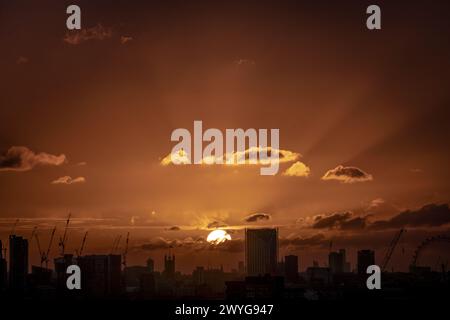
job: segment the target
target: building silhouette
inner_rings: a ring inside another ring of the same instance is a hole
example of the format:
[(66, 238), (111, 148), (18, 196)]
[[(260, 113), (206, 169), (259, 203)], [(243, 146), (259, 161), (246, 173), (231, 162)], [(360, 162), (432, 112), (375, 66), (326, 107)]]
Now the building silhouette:
[(89, 255), (77, 257), (77, 264), (82, 271), (81, 286), (85, 295), (93, 297), (116, 296), (120, 294), (122, 288), (121, 265), (121, 255), (108, 254), (110, 255)]
[[(146, 266), (132, 266), (123, 268), (123, 273), (125, 280), (125, 289), (127, 290), (134, 291), (138, 289), (142, 292), (146, 292), (146, 295), (148, 295), (155, 290), (151, 288), (153, 282), (155, 282), (153, 275), (154, 271), (155, 272), (153, 259), (149, 258), (148, 257)], [(146, 276), (148, 275), (152, 275), (152, 277)]]
[(345, 249), (341, 249), (337, 252), (330, 252), (328, 257), (329, 259), (329, 264), (330, 272), (334, 274), (337, 273), (349, 272), (349, 264), (346, 260), (346, 253)]
[(238, 273), (240, 274), (244, 274), (245, 272), (245, 266), (244, 261), (239, 261), (238, 264)]
[(290, 283), (294, 283), (298, 282), (299, 278), (298, 268), (299, 268), (298, 260), (298, 256), (293, 255), (289, 255), (284, 257), (284, 268), (285, 268), (284, 272), (286, 279), (286, 281)]
[(145, 299), (149, 299), (154, 297), (156, 289), (156, 286), (155, 277), (153, 273), (144, 273), (140, 275), (139, 280), (139, 289), (141, 296), (141, 298)]
[(357, 254), (357, 268), (358, 274), (366, 274), (367, 267), (375, 264), (375, 252), (372, 250), (359, 250)]
[(153, 259), (149, 258), (148, 258), (146, 262), (148, 272), (152, 273), (153, 271), (154, 273), (154, 263)]
[(250, 276), (254, 276), (270, 274), (275, 274), (277, 270), (278, 250), (278, 230), (271, 228), (266, 228), (262, 229), (245, 229), (245, 254), (247, 270), (247, 274)]
[(26, 280), (28, 272), (28, 240), (16, 235), (10, 235), (9, 238), (9, 286), (11, 290), (16, 291), (23, 291), (26, 286)]
[(168, 278), (173, 278), (175, 274), (175, 257), (174, 255), (170, 256), (171, 255), (165, 255), (164, 258), (164, 269), (163, 274)]
[(63, 256), (57, 257), (54, 260), (54, 264), (56, 276), (56, 288), (60, 291), (65, 291), (67, 287), (66, 284), (67, 279), (68, 275), (66, 272), (67, 269), (70, 265), (75, 264), (74, 258), (72, 254), (64, 254)]
[(0, 291), (6, 289), (7, 285), (7, 264), (6, 257), (3, 257), (3, 253), (4, 251), (1, 239), (0, 242)]

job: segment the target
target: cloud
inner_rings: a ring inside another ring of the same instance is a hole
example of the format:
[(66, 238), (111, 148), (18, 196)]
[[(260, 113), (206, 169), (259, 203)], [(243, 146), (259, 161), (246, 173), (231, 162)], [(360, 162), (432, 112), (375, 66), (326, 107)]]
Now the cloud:
[(253, 222), (262, 221), (266, 220), (266, 221), (271, 219), (271, 215), (270, 214), (262, 213), (254, 213), (256, 214), (252, 214), (246, 217), (245, 217), (244, 221), (247, 222)]
[(369, 205), (369, 209), (376, 208), (384, 204), (385, 204), (385, 200), (381, 198), (377, 198), (377, 199), (372, 200)]
[(254, 66), (256, 64), (254, 60), (248, 59), (238, 59), (233, 61), (233, 63), (237, 66)]
[(341, 222), (348, 220), (351, 216), (351, 212), (346, 212), (342, 213), (334, 213), (325, 217), (319, 216), (316, 217), (315, 222), (312, 226), (313, 228), (318, 229), (329, 229), (334, 228), (339, 226)]
[(321, 180), (336, 180), (340, 181), (344, 183), (351, 183), (369, 181), (373, 180), (373, 176), (356, 167), (346, 166), (340, 165), (335, 168), (327, 171)]
[(299, 161), (298, 161), (293, 164), (287, 169), (285, 171), (283, 174), (283, 175), (288, 176), (307, 177), (310, 175), (310, 168), (303, 163)]
[(160, 237), (159, 237), (155, 239), (148, 243), (142, 244), (140, 248), (143, 250), (147, 251), (151, 251), (163, 249), (173, 248), (181, 246), (181, 244), (179, 240), (168, 240), (164, 238)]
[(381, 220), (373, 222), (370, 227), (374, 229), (380, 229), (399, 228), (408, 226), (413, 227), (439, 227), (450, 223), (450, 210), (448, 204), (428, 204), (417, 210), (412, 211), (408, 210), (402, 212), (387, 220)]
[(121, 44), (123, 45), (133, 40), (133, 38), (129, 36), (121, 36), (120, 39)]
[(208, 248), (211, 250), (234, 253), (244, 252), (245, 246), (245, 241), (242, 239), (231, 239), (233, 240), (228, 240), (213, 246), (209, 245)]
[(208, 223), (207, 227), (208, 229), (223, 228), (228, 226), (229, 225), (224, 222), (220, 221), (213, 221), (209, 223)]
[(69, 44), (73, 45), (77, 45), (83, 42), (90, 40), (103, 40), (108, 39), (112, 37), (112, 32), (111, 28), (105, 28), (102, 24), (98, 24), (95, 26), (90, 28), (79, 30), (68, 31), (65, 35), (63, 41)]
[(322, 234), (315, 234), (315, 235), (308, 237), (304, 238), (300, 237), (286, 238), (282, 238), (278, 241), (281, 247), (286, 247), (291, 246), (299, 248), (309, 248), (312, 246), (324, 246), (329, 244), (329, 240)]
[(27, 171), (32, 169), (36, 166), (41, 165), (46, 165), (57, 166), (61, 165), (67, 161), (66, 156), (62, 154), (58, 156), (42, 152), (37, 154), (32, 151), (26, 147), (20, 146), (13, 146), (4, 154), (0, 156), (0, 171)]
[(201, 251), (210, 250), (228, 252), (236, 253), (237, 252), (244, 252), (244, 239), (234, 239), (225, 241), (221, 243), (215, 244), (208, 243), (205, 238), (195, 238), (189, 237), (182, 239), (167, 239), (160, 237), (158, 237), (136, 248), (136, 249), (140, 250), (149, 251), (162, 250), (172, 248), (182, 248), (194, 251)]
[(63, 184), (67, 185), (86, 182), (86, 179), (83, 177), (72, 178), (69, 176), (63, 176), (51, 182), (53, 184)]
[(29, 62), (29, 59), (27, 57), (21, 56), (16, 60), (16, 62), (19, 66), (21, 64), (25, 64)]
[(356, 217), (351, 219), (342, 221), (340, 222), (339, 227), (342, 230), (352, 230), (363, 229), (366, 227), (366, 223), (367, 217)]
[[(233, 166), (242, 165), (267, 165), (273, 163), (287, 163), (295, 161), (301, 157), (301, 154), (288, 150), (277, 149), (270, 147), (252, 147), (243, 151), (239, 151), (231, 153), (225, 153), (225, 155), (219, 155), (215, 158), (202, 158), (200, 165), (208, 165), (212, 163), (217, 163), (220, 158), (223, 161), (224, 165), (235, 165)], [(177, 152), (171, 153), (164, 157), (160, 162), (161, 165), (166, 166), (174, 163), (185, 164), (191, 164), (192, 162), (189, 158), (189, 154), (184, 150), (178, 150)], [(272, 152), (278, 155), (278, 159), (272, 158), (259, 157), (257, 163), (249, 163), (249, 157), (251, 153), (272, 156)], [(234, 160), (232, 164), (225, 164), (227, 158), (233, 158)], [(238, 163), (240, 159), (244, 163)]]
[(180, 227), (176, 226), (173, 226), (167, 229), (169, 231), (177, 231), (181, 230)]
[(312, 228), (317, 229), (332, 229), (349, 230), (353, 230), (362, 229), (366, 227), (367, 216), (363, 217), (362, 216), (354, 217), (352, 212), (338, 212), (324, 217), (322, 216), (316, 216), (313, 225), (312, 223)]

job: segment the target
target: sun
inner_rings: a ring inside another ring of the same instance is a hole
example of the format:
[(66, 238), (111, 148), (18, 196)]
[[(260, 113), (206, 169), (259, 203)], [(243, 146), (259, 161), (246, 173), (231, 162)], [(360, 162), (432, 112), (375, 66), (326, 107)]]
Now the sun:
[(210, 232), (207, 238), (207, 242), (214, 244), (219, 244), (224, 242), (228, 240), (231, 240), (231, 236), (225, 230), (221, 230), (220, 229)]

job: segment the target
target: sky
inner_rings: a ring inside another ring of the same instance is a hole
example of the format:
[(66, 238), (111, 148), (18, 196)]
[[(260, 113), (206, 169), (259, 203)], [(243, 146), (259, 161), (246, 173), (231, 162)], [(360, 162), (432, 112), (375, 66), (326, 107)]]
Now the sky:
[[(356, 250), (372, 248), (379, 263), (392, 237), (401, 228), (407, 229), (393, 258), (392, 266), (402, 271), (407, 268), (415, 248), (428, 236), (450, 232), (449, 105), (450, 49), (447, 1), (379, 1), (382, 12), (382, 30), (370, 31), (365, 26), (367, 1), (103, 1), (0, 1), (0, 90), (0, 238), (4, 243), (16, 219), (20, 219), (15, 231), (28, 238), (36, 225), (42, 244), (47, 245), (52, 227), (57, 226), (57, 237), (62, 234), (68, 213), (72, 213), (67, 251), (78, 249), (85, 231), (89, 231), (85, 253), (110, 253), (116, 236), (123, 236), (117, 253), (123, 251), (126, 234), (130, 232), (128, 264), (143, 264), (148, 257), (154, 258), (157, 270), (162, 268), (163, 255), (169, 252), (177, 254), (177, 270), (190, 273), (197, 265), (223, 266), (230, 271), (243, 258), (243, 228), (278, 227), (280, 234), (280, 254), (299, 254), (301, 270), (316, 260), (324, 266), (331, 243), (333, 251), (344, 247), (354, 267)], [(280, 148), (296, 155), (295, 159), (281, 163), (278, 175), (261, 176), (257, 165), (164, 165), (162, 160), (172, 151), (171, 131), (181, 127), (193, 131), (194, 120), (202, 120), (204, 128), (280, 129)], [(65, 10), (70, 3), (81, 6), (82, 31), (67, 31)], [(226, 229), (233, 239), (216, 246), (206, 243), (207, 234), (216, 228)], [(448, 250), (435, 246), (424, 257), (422, 263), (432, 264)], [(30, 245), (32, 263), (39, 263), (34, 240)], [(54, 241), (51, 252), (55, 257), (59, 251)]]

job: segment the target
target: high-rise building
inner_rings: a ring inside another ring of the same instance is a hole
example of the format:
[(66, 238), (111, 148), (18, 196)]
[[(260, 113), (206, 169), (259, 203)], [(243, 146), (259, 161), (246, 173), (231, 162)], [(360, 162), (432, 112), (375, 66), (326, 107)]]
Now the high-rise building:
[(148, 272), (152, 273), (153, 271), (154, 273), (154, 263), (153, 259), (149, 258), (147, 260), (147, 268)]
[(66, 272), (67, 269), (70, 265), (75, 264), (73, 255), (71, 254), (64, 254), (64, 255), (60, 257), (56, 257), (54, 260), (54, 264), (56, 276), (56, 287), (58, 291), (63, 292), (67, 292), (67, 287), (66, 283), (68, 276)]
[(375, 264), (375, 252), (372, 250), (359, 250), (357, 254), (357, 266), (358, 274), (366, 274), (367, 267)]
[(278, 229), (265, 228), (263, 229), (246, 229), (245, 234), (245, 242), (247, 274), (251, 276), (254, 276), (270, 274), (275, 274), (277, 269), (278, 251)]
[(3, 246), (1, 240), (0, 241), (0, 292), (2, 289), (6, 289), (7, 285), (7, 264), (6, 257), (3, 257), (3, 253), (4, 251)]
[(28, 272), (28, 240), (16, 235), (9, 235), (9, 281), (10, 289), (14, 291), (17, 290), (21, 291), (21, 290), (25, 289), (26, 284), (26, 280)]
[(170, 256), (165, 255), (164, 258), (164, 269), (163, 274), (168, 278), (173, 278), (175, 274), (175, 257), (174, 255)]
[(90, 255), (82, 256), (77, 258), (77, 263), (82, 272), (81, 282), (81, 286), (83, 289), (83, 294), (94, 297), (116, 296), (121, 293), (122, 286), (121, 269), (121, 255), (115, 255), (111, 254), (109, 255)]
[(346, 254), (345, 249), (341, 249), (337, 252), (330, 252), (329, 255), (329, 266), (331, 273), (342, 273), (347, 271), (348, 265), (346, 261)]
[(201, 266), (197, 266), (195, 270), (194, 270), (192, 274), (193, 280), (194, 285), (201, 285), (205, 283), (205, 271), (204, 267)]
[(243, 274), (245, 273), (245, 266), (244, 261), (239, 261), (238, 264), (238, 273)]
[(299, 278), (298, 269), (299, 265), (298, 264), (298, 256), (292, 255), (285, 256), (284, 263), (286, 281), (292, 283), (293, 283), (297, 282)]

